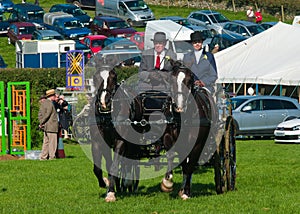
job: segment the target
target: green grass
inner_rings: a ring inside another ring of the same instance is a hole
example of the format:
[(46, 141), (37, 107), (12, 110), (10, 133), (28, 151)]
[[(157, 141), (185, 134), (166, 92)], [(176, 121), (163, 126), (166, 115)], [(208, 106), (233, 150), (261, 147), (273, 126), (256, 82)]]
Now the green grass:
[(193, 198), (187, 201), (182, 201), (177, 195), (181, 180), (180, 170), (176, 169), (175, 178), (176, 183), (174, 192), (169, 194), (160, 192), (159, 187), (160, 178), (140, 181), (139, 192), (135, 194), (117, 194), (118, 200), (114, 203), (104, 203), (105, 190), (98, 188), (96, 179), (92, 171), (92, 163), (85, 155), (79, 145), (65, 144), (65, 152), (68, 158), (51, 161), (19, 160), (0, 161), (0, 213), (119, 213), (123, 214), (134, 213), (157, 213), (162, 214), (177, 213), (299, 213), (300, 199), (300, 154), (299, 145), (287, 144), (274, 144), (273, 140), (257, 141), (237, 141), (237, 180), (236, 184), (237, 190), (221, 195), (215, 193), (214, 186), (213, 169), (201, 167), (193, 176)]

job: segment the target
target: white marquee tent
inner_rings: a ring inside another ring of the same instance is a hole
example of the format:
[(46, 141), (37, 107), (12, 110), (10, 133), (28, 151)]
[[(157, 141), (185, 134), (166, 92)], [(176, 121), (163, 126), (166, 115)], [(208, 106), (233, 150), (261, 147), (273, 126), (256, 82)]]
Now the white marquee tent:
[(298, 86), (300, 85), (300, 28), (280, 22), (279, 23), (265, 31), (240, 43), (215, 54), (218, 70), (219, 79), (216, 81), (219, 83), (243, 83), (275, 85)]

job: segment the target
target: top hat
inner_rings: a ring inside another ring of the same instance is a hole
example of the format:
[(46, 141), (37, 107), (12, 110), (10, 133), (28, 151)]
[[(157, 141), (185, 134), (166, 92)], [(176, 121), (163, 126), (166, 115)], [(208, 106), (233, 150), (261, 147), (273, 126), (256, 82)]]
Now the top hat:
[(53, 89), (49, 89), (51, 90), (47, 90), (46, 93), (46, 97), (49, 97), (55, 95), (55, 90)]
[(157, 42), (164, 42), (168, 41), (166, 38), (166, 34), (163, 32), (156, 32), (154, 36), (154, 39), (151, 39), (152, 41)]
[(201, 32), (197, 31), (193, 32), (190, 36), (191, 40), (191, 42), (202, 41), (203, 41), (203, 38)]

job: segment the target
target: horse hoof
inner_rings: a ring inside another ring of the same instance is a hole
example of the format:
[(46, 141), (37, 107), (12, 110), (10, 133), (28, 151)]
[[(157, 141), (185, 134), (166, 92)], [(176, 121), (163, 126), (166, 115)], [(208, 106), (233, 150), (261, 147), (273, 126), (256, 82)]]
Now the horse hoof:
[(184, 194), (181, 196), (182, 200), (186, 200), (190, 198), (190, 197), (185, 194)]
[(186, 199), (190, 198), (188, 195), (184, 194), (184, 190), (182, 189), (181, 189), (178, 194), (183, 200), (188, 200)]
[(113, 192), (108, 192), (106, 197), (105, 200), (107, 202), (115, 202), (116, 200), (115, 193)]
[(184, 194), (184, 190), (182, 189), (181, 189), (178, 194), (181, 198), (182, 200), (186, 200), (190, 198), (188, 195)]
[(174, 183), (173, 184), (172, 178), (170, 175), (170, 179), (167, 179), (163, 178), (162, 182), (166, 188), (172, 188)]
[(164, 192), (172, 192), (173, 190), (173, 183), (170, 187), (170, 184), (168, 188), (164, 183), (164, 179), (161, 183), (161, 190)]
[(103, 180), (107, 188), (109, 186), (109, 182), (108, 178), (104, 177), (103, 176)]

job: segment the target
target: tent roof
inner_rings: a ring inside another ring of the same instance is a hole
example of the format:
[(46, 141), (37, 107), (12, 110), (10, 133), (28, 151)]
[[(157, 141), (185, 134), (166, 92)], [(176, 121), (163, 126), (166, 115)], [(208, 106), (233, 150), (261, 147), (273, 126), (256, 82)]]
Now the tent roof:
[(245, 40), (237, 44), (215, 54), (219, 78), (216, 82), (220, 83), (253, 83), (275, 85), (300, 85), (300, 61), (299, 57), (300, 53), (300, 29), (291, 25), (280, 22), (279, 23), (265, 31), (255, 36)]

